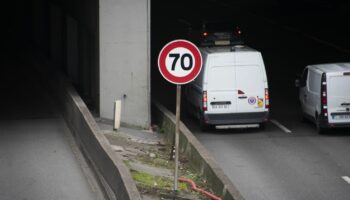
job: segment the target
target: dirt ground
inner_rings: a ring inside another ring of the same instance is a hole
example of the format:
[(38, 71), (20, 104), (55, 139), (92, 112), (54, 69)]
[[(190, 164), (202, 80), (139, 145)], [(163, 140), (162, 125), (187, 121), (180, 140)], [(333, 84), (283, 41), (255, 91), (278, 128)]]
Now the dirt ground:
[[(178, 191), (174, 192), (173, 188), (174, 182), (174, 175), (175, 163), (173, 157), (173, 150), (172, 145), (166, 144), (164, 138), (164, 134), (154, 131), (142, 130), (122, 127), (118, 131), (114, 131), (112, 126), (104, 122), (98, 121), (100, 127), (114, 150), (122, 159), (129, 168), (133, 178), (143, 199), (148, 200), (150, 199), (161, 200), (175, 199), (188, 200), (210, 199), (201, 193), (192, 191), (191, 186), (187, 183), (178, 182)], [(190, 165), (186, 157), (180, 154), (179, 159), (179, 176), (193, 180), (198, 185), (196, 186), (210, 192), (210, 189), (206, 187), (206, 182)]]

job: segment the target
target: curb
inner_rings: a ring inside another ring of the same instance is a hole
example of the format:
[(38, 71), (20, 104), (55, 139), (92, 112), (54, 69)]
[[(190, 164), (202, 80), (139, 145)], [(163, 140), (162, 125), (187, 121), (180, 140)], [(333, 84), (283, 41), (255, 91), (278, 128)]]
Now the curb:
[[(180, 121), (180, 152), (186, 154), (192, 166), (199, 171), (201, 175), (205, 178), (215, 193), (221, 197), (225, 200), (244, 200), (243, 196), (240, 193), (228, 177), (224, 173), (218, 165), (211, 154), (206, 150), (204, 146), (200, 143), (186, 126)], [(153, 101), (152, 104), (153, 109), (153, 113), (156, 117), (155, 119), (157, 124), (165, 131), (167, 140), (170, 144), (173, 143), (175, 131), (175, 115), (168, 110), (157, 101)]]

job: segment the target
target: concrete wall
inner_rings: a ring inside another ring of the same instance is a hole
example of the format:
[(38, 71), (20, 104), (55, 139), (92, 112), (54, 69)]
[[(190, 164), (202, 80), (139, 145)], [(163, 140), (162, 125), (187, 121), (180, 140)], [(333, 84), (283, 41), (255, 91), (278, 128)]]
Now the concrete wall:
[(147, 128), (150, 123), (150, 71), (149, 67), (150, 63), (149, 57), (150, 19), (150, 0), (100, 0), (100, 16), (99, 20), (100, 32), (100, 117), (108, 119), (113, 119), (114, 101), (118, 99), (122, 99), (122, 111), (121, 122), (127, 124)]

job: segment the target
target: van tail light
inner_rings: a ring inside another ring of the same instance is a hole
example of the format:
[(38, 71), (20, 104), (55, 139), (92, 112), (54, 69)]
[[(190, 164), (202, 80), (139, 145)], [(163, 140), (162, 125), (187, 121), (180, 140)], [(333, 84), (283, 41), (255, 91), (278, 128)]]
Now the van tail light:
[(269, 99), (269, 93), (268, 88), (265, 88), (265, 108), (268, 109), (270, 108)]
[(234, 36), (238, 36), (242, 34), (242, 32), (240, 28), (239, 27), (235, 27), (234, 30)]
[(207, 91), (203, 91), (203, 100), (202, 98), (203, 104), (203, 111), (207, 111), (208, 109), (207, 105), (208, 101), (207, 95)]
[(321, 114), (325, 117), (329, 116), (328, 115), (327, 97), (327, 87), (326, 74), (324, 73), (322, 74), (321, 83)]

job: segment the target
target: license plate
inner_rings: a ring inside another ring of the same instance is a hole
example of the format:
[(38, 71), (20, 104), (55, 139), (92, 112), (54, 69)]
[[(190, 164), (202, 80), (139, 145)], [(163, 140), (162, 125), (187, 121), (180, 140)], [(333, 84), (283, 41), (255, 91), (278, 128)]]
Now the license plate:
[(212, 108), (215, 109), (228, 109), (229, 107), (229, 105), (212, 105)]
[(341, 120), (350, 119), (350, 115), (335, 115), (334, 114), (333, 119), (337, 120)]

